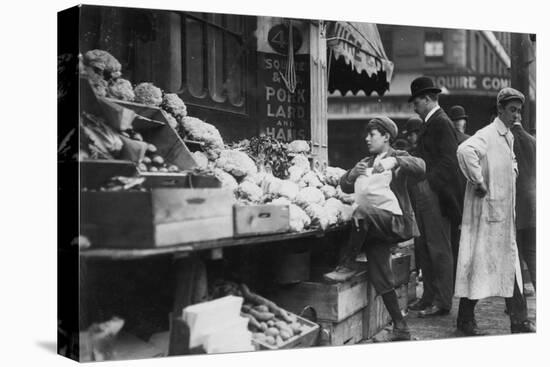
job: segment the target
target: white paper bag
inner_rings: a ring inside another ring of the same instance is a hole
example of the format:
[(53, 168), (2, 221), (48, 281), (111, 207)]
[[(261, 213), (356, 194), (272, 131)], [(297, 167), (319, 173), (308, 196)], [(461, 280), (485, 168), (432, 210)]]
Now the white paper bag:
[(356, 179), (354, 187), (355, 195), (355, 201), (360, 211), (368, 212), (372, 207), (389, 211), (396, 215), (401, 215), (403, 214), (396, 196), (391, 189), (390, 185), (392, 178), (392, 170), (387, 170), (380, 173), (372, 173), (372, 167), (367, 170), (367, 175), (361, 175)]

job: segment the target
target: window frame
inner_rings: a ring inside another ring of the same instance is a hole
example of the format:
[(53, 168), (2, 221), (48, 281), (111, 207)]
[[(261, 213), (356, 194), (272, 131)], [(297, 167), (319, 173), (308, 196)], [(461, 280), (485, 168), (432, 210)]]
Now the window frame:
[[(250, 103), (253, 98), (250, 92), (250, 69), (251, 61), (249, 55), (248, 45), (251, 37), (250, 28), (250, 22), (246, 16), (229, 14), (222, 14), (191, 12), (179, 12), (181, 19), (181, 57), (182, 77), (180, 89), (176, 92), (182, 99), (186, 101), (186, 105), (192, 106), (197, 108), (227, 113), (231, 113), (245, 117), (249, 116), (251, 112)], [(240, 80), (242, 100), (241, 104), (237, 106), (231, 103), (228, 93), (224, 93), (225, 99), (223, 102), (216, 101), (213, 97), (209, 89), (209, 73), (215, 71), (209, 69), (210, 65), (209, 55), (208, 32), (209, 27), (222, 32), (222, 44), (223, 72), (222, 83), (224, 83), (228, 72), (226, 62), (227, 42), (227, 37), (233, 37), (242, 48), (242, 52)], [(201, 23), (203, 39), (202, 41), (203, 75), (204, 96), (198, 97), (191, 93), (189, 87), (189, 81), (187, 75), (188, 68), (187, 61), (188, 49), (186, 43), (187, 32), (186, 23), (187, 18)], [(227, 27), (227, 17), (239, 17), (243, 19), (241, 25), (242, 33), (236, 32)], [(211, 15), (218, 15), (222, 17), (222, 25), (213, 22), (210, 18)]]

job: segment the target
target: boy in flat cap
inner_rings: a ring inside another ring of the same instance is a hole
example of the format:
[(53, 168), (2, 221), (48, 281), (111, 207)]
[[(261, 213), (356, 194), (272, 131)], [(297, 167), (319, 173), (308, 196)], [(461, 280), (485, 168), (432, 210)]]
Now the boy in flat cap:
[(397, 199), (398, 207), (382, 209), (374, 206), (367, 209), (359, 207), (354, 213), (354, 223), (349, 240), (341, 250), (340, 264), (335, 271), (325, 274), (325, 279), (331, 282), (339, 282), (347, 280), (355, 274), (354, 263), (357, 254), (364, 248), (368, 261), (368, 278), (378, 293), (382, 295), (384, 303), (394, 323), (394, 330), (386, 336), (383, 341), (410, 340), (410, 331), (401, 313), (394, 288), (393, 274), (390, 267), (391, 247), (398, 243), (419, 235), (407, 188), (407, 179), (419, 180), (424, 177), (425, 165), (422, 159), (411, 156), (407, 152), (394, 150), (390, 145), (391, 141), (397, 137), (398, 130), (396, 124), (388, 117), (378, 117), (368, 121), (366, 141), (371, 156), (363, 159), (341, 177), (340, 183), (342, 190), (347, 193), (354, 193), (356, 180), (362, 175), (368, 175), (367, 169), (372, 169), (372, 175), (391, 170), (391, 178), (390, 188)]
[(495, 296), (505, 297), (506, 305), (510, 316), (512, 333), (535, 332), (535, 327), (527, 318), (527, 310), (525, 300), (521, 292), (522, 286), (521, 270), (516, 239), (515, 207), (517, 167), (513, 149), (514, 139), (510, 129), (515, 122), (521, 119), (521, 111), (524, 100), (523, 93), (511, 88), (504, 88), (497, 94), (497, 105), (498, 115), (491, 124), (478, 131), (469, 139), (459, 146), (457, 156), (461, 169), (468, 181), (466, 189), (458, 262), (455, 296), (461, 297), (457, 321), (457, 329), (466, 335), (484, 335), (477, 327), (474, 315), (474, 307), (479, 299)]
[(441, 90), (435, 86), (433, 80), (428, 77), (420, 77), (411, 82), (411, 96), (408, 101), (413, 103), (415, 112), (422, 118), (423, 124), (418, 139), (416, 154), (426, 162), (426, 181), (419, 183), (416, 204), (419, 211), (426, 214), (423, 222), (426, 231), (430, 230), (430, 236), (426, 237), (425, 245), (420, 250), (424, 252), (423, 256), (426, 260), (423, 276), (424, 281), (432, 285), (433, 294), (410, 307), (415, 310), (419, 310), (419, 317), (443, 316), (449, 314), (452, 304), (454, 272), (453, 273), (452, 233), (457, 233), (462, 217), (463, 186), (460, 181), (460, 172), (456, 156), (457, 140), (450, 119), (438, 104), (438, 96)]

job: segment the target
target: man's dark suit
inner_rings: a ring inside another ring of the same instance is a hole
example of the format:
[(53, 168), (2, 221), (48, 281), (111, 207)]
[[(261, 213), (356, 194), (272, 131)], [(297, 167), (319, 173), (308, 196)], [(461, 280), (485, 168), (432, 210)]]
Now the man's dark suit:
[(421, 127), (416, 154), (425, 161), (427, 183), (417, 185), (414, 191), (417, 214), (417, 221), (420, 228), (421, 236), (415, 243), (418, 262), (424, 276), (424, 293), (422, 299), (423, 303), (432, 303), (441, 308), (449, 310), (452, 306), (453, 286), (455, 274), (454, 268), (455, 258), (453, 254), (454, 247), (458, 247), (458, 226), (461, 222), (464, 190), (464, 186), (458, 164), (456, 153), (458, 147), (456, 134), (450, 120), (444, 111), (440, 107)]
[(516, 218), (517, 242), (520, 256), (524, 259), (527, 265), (532, 282), (536, 287), (536, 141), (534, 137), (527, 133), (521, 124), (514, 124), (511, 129), (514, 139), (514, 151), (518, 167), (519, 174), (516, 183)]

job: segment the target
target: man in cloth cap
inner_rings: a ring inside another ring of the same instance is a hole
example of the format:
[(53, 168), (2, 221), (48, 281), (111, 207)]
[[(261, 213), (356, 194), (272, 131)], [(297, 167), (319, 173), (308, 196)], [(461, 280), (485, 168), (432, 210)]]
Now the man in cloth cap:
[(505, 297), (506, 305), (510, 316), (512, 333), (535, 332), (535, 327), (527, 318), (527, 309), (525, 299), (521, 293), (522, 285), (521, 270), (516, 241), (515, 208), (517, 167), (513, 149), (514, 139), (510, 129), (515, 122), (520, 120), (522, 106), (525, 100), (522, 93), (512, 88), (504, 88), (497, 94), (497, 106), (498, 116), (487, 126), (481, 129), (458, 148), (457, 155), (460, 167), (468, 181), (466, 189), (459, 253), (455, 294), (460, 300), (457, 322), (457, 329), (466, 335), (484, 335), (478, 328), (474, 315), (474, 310), (477, 300), (494, 296)]
[[(416, 202), (418, 211), (425, 213), (424, 224), (425, 230), (430, 232), (430, 236), (426, 236), (426, 245), (422, 250), (427, 261), (423, 270), (423, 280), (433, 285), (433, 295), (412, 305), (412, 309), (420, 310), (419, 317), (443, 316), (449, 314), (452, 304), (454, 274), (451, 238), (452, 227), (459, 228), (462, 217), (463, 186), (460, 182), (460, 172), (456, 156), (457, 142), (451, 121), (438, 104), (438, 96), (441, 91), (429, 77), (419, 77), (411, 82), (411, 95), (408, 101), (413, 103), (415, 112), (422, 118), (423, 122), (418, 138), (417, 155), (426, 162), (426, 181), (418, 183), (418, 193)], [(432, 304), (428, 304), (432, 297)]]
[(368, 170), (372, 169), (372, 175), (390, 170), (392, 175), (390, 187), (398, 202), (398, 208), (384, 209), (373, 206), (368, 208), (358, 207), (354, 213), (354, 224), (348, 242), (342, 247), (339, 266), (332, 272), (324, 275), (325, 280), (332, 282), (341, 282), (351, 278), (356, 273), (354, 262), (360, 251), (364, 248), (368, 261), (367, 266), (368, 278), (378, 294), (381, 294), (384, 303), (394, 323), (393, 331), (385, 335), (382, 341), (411, 340), (410, 331), (402, 314), (398, 303), (392, 271), (390, 267), (391, 255), (391, 246), (419, 235), (407, 188), (407, 179), (418, 180), (424, 178), (425, 168), (424, 160), (411, 156), (407, 152), (394, 150), (389, 144), (397, 137), (398, 131), (396, 124), (390, 119), (384, 116), (371, 119), (367, 125), (366, 143), (371, 156), (363, 159), (343, 175), (340, 181), (341, 189), (347, 193), (354, 193), (356, 180), (362, 175), (369, 175)]
[(459, 105), (454, 105), (449, 110), (449, 116), (453, 124), (453, 128), (454, 128), (458, 144), (459, 145), (468, 138), (471, 137), (465, 133), (465, 128), (468, 118), (463, 107)]

